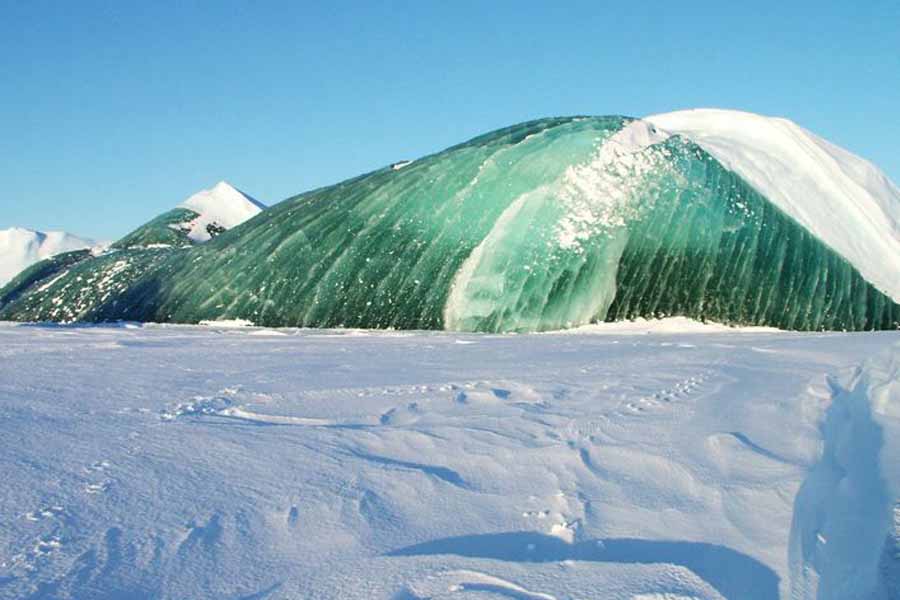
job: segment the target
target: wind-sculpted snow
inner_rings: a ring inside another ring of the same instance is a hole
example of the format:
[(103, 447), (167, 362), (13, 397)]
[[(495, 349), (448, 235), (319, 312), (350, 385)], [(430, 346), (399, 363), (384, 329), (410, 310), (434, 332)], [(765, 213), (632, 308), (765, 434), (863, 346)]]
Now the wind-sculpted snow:
[(119, 250), (132, 267), (126, 281), (102, 292), (86, 282), (109, 264), (109, 258), (88, 260), (66, 274), (49, 273), (43, 281), (13, 283), (0, 294), (0, 318), (16, 320), (128, 320), (174, 322), (242, 318), (262, 325), (504, 331), (538, 331), (565, 328), (597, 321), (680, 315), (732, 324), (770, 325), (788, 329), (891, 329), (900, 324), (900, 305), (865, 279), (856, 267), (694, 142), (657, 129), (651, 124), (616, 116), (542, 119), (493, 132), (442, 152), (288, 199), (203, 245), (181, 250)]
[(880, 353), (855, 370), (844, 386), (831, 378), (832, 402), (821, 425), (824, 444), (821, 458), (805, 480), (796, 497), (789, 555), (792, 572), (792, 597), (837, 600), (845, 598), (896, 598), (900, 592), (900, 465), (897, 441), (900, 430), (900, 344), (895, 344), (887, 351)]
[(0, 323), (0, 598), (46, 600), (234, 598), (353, 600), (597, 599), (836, 600), (899, 597), (900, 581), (900, 332), (802, 333), (719, 327), (671, 319), (666, 322), (601, 324), (580, 332), (515, 335), (163, 325), (67, 326)]

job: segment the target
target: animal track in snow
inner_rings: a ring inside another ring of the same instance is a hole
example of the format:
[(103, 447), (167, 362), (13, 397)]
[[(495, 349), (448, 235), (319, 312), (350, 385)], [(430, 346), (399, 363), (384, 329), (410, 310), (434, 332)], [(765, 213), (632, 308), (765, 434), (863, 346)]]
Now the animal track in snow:
[(697, 375), (688, 377), (652, 394), (645, 394), (634, 400), (624, 401), (620, 404), (620, 414), (638, 414), (662, 408), (669, 404), (685, 400), (703, 392), (714, 372), (709, 369)]
[(531, 497), (531, 500), (536, 503), (540, 502), (545, 508), (522, 511), (522, 517), (530, 520), (534, 519), (541, 521), (540, 528), (550, 535), (561, 539), (569, 543), (573, 543), (580, 533), (582, 521), (585, 514), (585, 501), (580, 497), (574, 497), (560, 490), (551, 496), (546, 498)]
[(108, 480), (101, 482), (97, 483), (93, 483), (87, 484), (85, 488), (85, 492), (89, 494), (99, 494), (104, 493), (109, 490), (112, 483), (110, 480)]
[(546, 519), (549, 515), (551, 513), (547, 510), (541, 510), (537, 511), (526, 511), (522, 513), (522, 517), (531, 518)]
[(24, 518), (29, 521), (36, 522), (48, 518), (56, 517), (64, 513), (64, 508), (61, 506), (56, 505), (42, 508), (29, 512), (24, 515)]
[(222, 516), (218, 513), (214, 513), (205, 524), (199, 524), (194, 520), (187, 524), (186, 535), (179, 545), (177, 552), (182, 555), (190, 553), (195, 547), (201, 544), (208, 548), (213, 547), (219, 543), (223, 535)]
[(12, 556), (10, 560), (2, 565), (14, 572), (31, 572), (37, 570), (39, 562), (50, 558), (62, 548), (63, 544), (60, 536), (42, 536), (34, 541), (30, 549), (22, 553)]
[(96, 461), (87, 466), (84, 467), (84, 471), (89, 473), (94, 472), (104, 472), (111, 467), (111, 463), (106, 460), (99, 460), (101, 461)]

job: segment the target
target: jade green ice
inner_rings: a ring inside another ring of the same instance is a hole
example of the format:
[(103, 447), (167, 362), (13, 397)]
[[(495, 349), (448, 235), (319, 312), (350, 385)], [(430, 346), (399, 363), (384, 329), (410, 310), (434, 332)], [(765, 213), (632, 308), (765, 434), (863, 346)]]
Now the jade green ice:
[[(763, 325), (796, 330), (892, 330), (900, 326), (900, 306), (887, 288), (862, 273), (886, 271), (861, 261), (793, 213), (732, 163), (727, 167), (703, 141), (661, 130), (652, 121), (613, 116), (542, 119), (501, 129), (422, 159), (401, 162), (347, 181), (290, 198), (201, 244), (185, 239), (177, 225), (193, 216), (184, 208), (165, 214), (97, 256), (84, 252), (61, 255), (32, 266), (0, 290), (0, 319), (20, 321), (140, 321), (194, 323), (204, 320), (244, 319), (263, 326), (383, 328), (508, 332), (558, 330), (594, 322), (675, 316), (739, 325)], [(865, 259), (877, 262), (898, 260), (874, 254)]]

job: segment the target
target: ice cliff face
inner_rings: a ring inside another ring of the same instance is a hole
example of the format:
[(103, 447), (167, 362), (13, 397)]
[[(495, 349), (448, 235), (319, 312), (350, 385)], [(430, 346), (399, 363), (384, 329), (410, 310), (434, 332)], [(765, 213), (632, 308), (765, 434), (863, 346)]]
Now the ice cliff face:
[[(719, 111), (692, 111), (637, 120), (621, 117), (548, 118), (495, 131), (445, 151), (291, 198), (203, 245), (186, 243), (160, 249), (151, 244), (116, 243), (121, 252), (46, 270), (0, 292), (0, 319), (196, 321), (208, 319), (244, 319), (267, 325), (374, 327), (492, 331), (537, 331), (571, 327), (594, 321), (677, 315), (736, 324), (770, 325), (790, 329), (885, 329), (900, 324), (898, 190), (874, 167), (783, 120)], [(153, 231), (180, 230), (186, 240), (196, 240), (197, 204), (186, 205), (178, 216), (168, 213)], [(102, 291), (78, 282), (105, 281)]]

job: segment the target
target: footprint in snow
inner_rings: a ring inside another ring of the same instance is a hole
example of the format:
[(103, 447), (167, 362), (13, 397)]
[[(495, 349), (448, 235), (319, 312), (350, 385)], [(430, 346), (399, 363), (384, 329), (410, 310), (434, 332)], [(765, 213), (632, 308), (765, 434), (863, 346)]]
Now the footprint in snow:
[(96, 472), (104, 472), (112, 466), (110, 462), (106, 460), (99, 460), (101, 461), (96, 461), (87, 466), (84, 467), (84, 471), (89, 473)]
[(36, 571), (42, 562), (51, 558), (63, 547), (62, 539), (58, 536), (43, 536), (34, 540), (32, 545), (29, 549), (22, 553), (12, 556), (9, 561), (0, 564), (0, 566), (8, 569), (14, 573), (20, 573), (24, 572), (29, 573)]
[(51, 518), (59, 516), (64, 513), (64, 507), (57, 505), (42, 508), (29, 512), (24, 515), (25, 519), (32, 522), (37, 522), (47, 518)]
[(292, 527), (296, 526), (299, 519), (299, 510), (296, 505), (292, 505), (289, 510), (286, 519), (288, 526)]
[(112, 482), (108, 480), (103, 482), (95, 483), (91, 483), (85, 486), (85, 492), (93, 495), (104, 493), (108, 491), (112, 483)]
[(627, 415), (632, 415), (661, 409), (667, 405), (688, 399), (702, 392), (712, 373), (713, 372), (706, 372), (683, 379), (666, 388), (630, 401), (623, 401), (619, 413)]

